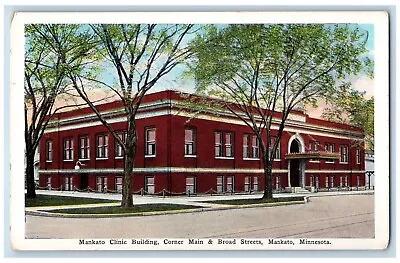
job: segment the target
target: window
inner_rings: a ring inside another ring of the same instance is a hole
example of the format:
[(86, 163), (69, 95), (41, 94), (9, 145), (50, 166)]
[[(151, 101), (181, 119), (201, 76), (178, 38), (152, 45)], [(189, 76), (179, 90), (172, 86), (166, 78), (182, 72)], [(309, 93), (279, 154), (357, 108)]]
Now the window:
[(79, 159), (83, 160), (84, 159), (90, 159), (90, 152), (89, 141), (89, 137), (87, 136), (83, 136), (79, 138)]
[(244, 191), (246, 192), (250, 192), (251, 190), (251, 181), (250, 183), (251, 177), (249, 176), (245, 176), (244, 187)]
[(69, 138), (64, 140), (64, 160), (73, 160), (73, 139), (71, 138)]
[(334, 188), (335, 184), (334, 186), (334, 176), (331, 176), (330, 179), (330, 187), (333, 188)]
[(232, 176), (227, 176), (226, 181), (226, 192), (231, 193), (235, 192), (234, 191), (234, 177)]
[(255, 192), (259, 191), (259, 180), (258, 176), (245, 176), (244, 189), (245, 192), (249, 192), (253, 191)]
[[(309, 151), (312, 152), (319, 152), (320, 144), (318, 141), (310, 141), (309, 146)], [(310, 159), (310, 162), (319, 162), (319, 159)]]
[(259, 190), (259, 178), (258, 176), (254, 176), (253, 179), (253, 190), (254, 192), (258, 192)]
[(313, 187), (314, 185), (314, 176), (310, 176), (310, 187)]
[(98, 176), (97, 178), (96, 176), (96, 191), (99, 192), (107, 192), (107, 177), (102, 176)]
[[(124, 156), (123, 146), (115, 139), (115, 158), (123, 158)], [(117, 133), (117, 135), (121, 140), (124, 144), (125, 143), (127, 135), (127, 132), (121, 132)]]
[(223, 193), (223, 176), (217, 176), (216, 181), (217, 179), (216, 185), (216, 189), (217, 193)]
[(52, 160), (52, 141), (47, 141), (46, 144), (46, 160), (47, 162), (51, 162)]
[(115, 178), (115, 191), (118, 193), (122, 193), (123, 178), (120, 176), (119, 176)]
[(344, 145), (341, 145), (340, 148), (340, 163), (348, 163), (348, 146)]
[(318, 189), (320, 186), (319, 182), (319, 178), (317, 175), (315, 178), (315, 187)]
[(361, 176), (357, 175), (357, 187), (360, 187), (361, 186), (361, 182), (360, 177)]
[(249, 136), (250, 137), (248, 134), (244, 134), (243, 137), (243, 158), (250, 158), (250, 150), (249, 152), (250, 146)]
[(65, 176), (64, 179), (64, 189), (65, 191), (69, 191), (73, 190), (73, 177), (71, 176)]
[(145, 190), (147, 194), (154, 194), (155, 192), (155, 180), (154, 176), (149, 176), (145, 177)]
[(254, 158), (258, 159), (260, 157), (259, 152), (259, 141), (256, 135), (253, 135), (252, 138), (252, 158)]
[(339, 186), (342, 187), (343, 187), (343, 176), (340, 176)]
[(346, 175), (344, 178), (344, 183), (347, 188), (348, 185), (348, 178)]
[(196, 177), (192, 176), (187, 176), (186, 179), (186, 192), (188, 195), (193, 194), (197, 193), (196, 192)]
[(215, 132), (215, 156), (218, 157), (222, 156), (222, 133), (220, 132)]
[(52, 186), (51, 185), (51, 176), (48, 176), (47, 179), (47, 183), (46, 188), (49, 190), (51, 190)]
[[(279, 160), (281, 159), (281, 155), (280, 142), (279, 142), (276, 149), (274, 157), (274, 160)], [(269, 147), (269, 154), (271, 154), (275, 143), (276, 143), (276, 137), (272, 137), (271, 139), (271, 143)]]
[[(335, 151), (335, 145), (331, 143), (326, 143), (325, 146), (325, 151), (330, 153), (334, 153)], [(336, 161), (333, 159), (328, 159), (327, 158), (326, 163), (333, 163)]]
[(276, 176), (275, 181), (275, 188), (276, 190), (280, 189), (280, 176)]
[(195, 129), (191, 128), (186, 128), (185, 131), (185, 155), (196, 155), (196, 134)]
[(104, 134), (100, 135), (97, 135), (97, 158), (104, 158), (104, 159), (108, 158), (108, 135)]
[(231, 157), (233, 156), (232, 139), (233, 141), (232, 137), (233, 137), (232, 133), (226, 133), (225, 136), (225, 156), (227, 157)]
[(150, 156), (151, 157), (156, 155), (156, 129), (154, 128), (150, 129), (146, 129), (146, 151), (145, 149), (146, 156)]
[(222, 132), (215, 132), (215, 156), (218, 157), (233, 157), (233, 133), (229, 132), (224, 133)]
[(325, 187), (328, 188), (329, 188), (329, 176), (325, 176)]
[(357, 164), (360, 164), (361, 162), (361, 150), (360, 149), (356, 149), (356, 158)]

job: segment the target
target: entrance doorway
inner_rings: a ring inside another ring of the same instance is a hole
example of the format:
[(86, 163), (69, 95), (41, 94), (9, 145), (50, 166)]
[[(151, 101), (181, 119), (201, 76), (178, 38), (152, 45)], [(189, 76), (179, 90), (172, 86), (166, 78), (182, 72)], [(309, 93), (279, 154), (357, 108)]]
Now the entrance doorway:
[[(300, 167), (301, 169), (300, 160), (298, 159), (293, 159), (291, 160), (290, 161), (290, 185), (293, 187), (299, 187), (300, 185), (301, 172)], [(290, 146), (290, 153), (299, 153), (300, 151), (300, 142), (296, 139), (294, 140), (293, 140)]]
[(81, 173), (80, 176), (81, 177), (80, 184), (80, 189), (82, 190), (86, 190), (88, 186), (88, 174), (86, 173)]

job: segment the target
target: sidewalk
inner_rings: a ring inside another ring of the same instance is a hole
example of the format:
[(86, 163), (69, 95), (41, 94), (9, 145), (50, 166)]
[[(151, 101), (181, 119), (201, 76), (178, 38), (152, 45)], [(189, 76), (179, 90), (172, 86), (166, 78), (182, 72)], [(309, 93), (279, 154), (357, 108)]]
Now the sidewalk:
[[(224, 200), (244, 199), (261, 198), (262, 194), (240, 194), (235, 195), (213, 195), (191, 196), (192, 197), (184, 196), (168, 196), (164, 197), (156, 196), (146, 196), (134, 195), (133, 200), (134, 204), (144, 204), (167, 203), (201, 206), (201, 207), (210, 208), (226, 207), (226, 205), (208, 203), (204, 203), (207, 201)], [(101, 199), (109, 200), (114, 205), (119, 205), (122, 195), (120, 194), (88, 193), (84, 192), (62, 191), (37, 190), (37, 194), (77, 197)], [(374, 190), (363, 190), (361, 191), (336, 191), (328, 192), (306, 193), (284, 193), (274, 194), (274, 197), (293, 197), (297, 196), (312, 197), (335, 196), (340, 195), (351, 195), (374, 194)], [(81, 205), (78, 207), (91, 206), (104, 206), (104, 202), (103, 204)], [(54, 209), (58, 209), (61, 207), (54, 207)], [(67, 206), (71, 208), (73, 206)]]

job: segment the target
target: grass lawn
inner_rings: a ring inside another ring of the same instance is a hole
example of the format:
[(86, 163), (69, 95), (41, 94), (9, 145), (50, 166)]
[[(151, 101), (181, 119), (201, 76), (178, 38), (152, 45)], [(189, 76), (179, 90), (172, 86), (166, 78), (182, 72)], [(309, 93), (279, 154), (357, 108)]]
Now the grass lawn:
[(273, 203), (283, 202), (298, 201), (304, 201), (304, 197), (300, 197), (299, 196), (295, 197), (284, 197), (269, 199), (264, 200), (260, 198), (254, 199), (244, 199), (224, 200), (206, 201), (206, 203), (224, 204), (229, 205), (245, 205), (254, 204)]
[(26, 198), (25, 196), (25, 207), (47, 206), (69, 205), (89, 204), (104, 203), (108, 203), (115, 202), (111, 200), (99, 199), (86, 198), (74, 197), (59, 196), (49, 195), (37, 195), (37, 197), (35, 198)]
[(67, 209), (63, 209), (51, 210), (50, 212), (54, 213), (77, 214), (123, 214), (132, 213), (149, 212), (162, 211), (177, 210), (181, 210), (199, 208), (201, 207), (196, 206), (186, 205), (174, 204), (143, 204), (137, 205), (131, 208), (122, 208), (118, 206), (109, 206), (99, 207), (87, 208)]

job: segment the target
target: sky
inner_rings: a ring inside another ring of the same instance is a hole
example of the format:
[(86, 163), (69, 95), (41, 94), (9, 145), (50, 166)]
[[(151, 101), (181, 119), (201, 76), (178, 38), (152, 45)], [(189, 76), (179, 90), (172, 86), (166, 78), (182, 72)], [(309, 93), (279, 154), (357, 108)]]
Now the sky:
[[(170, 72), (159, 80), (151, 89), (148, 93), (152, 93), (164, 90), (177, 90), (191, 93), (195, 91), (195, 85), (194, 80), (187, 77), (182, 77), (182, 72), (186, 71), (185, 65), (178, 65)], [(351, 76), (347, 79), (353, 83), (353, 87), (360, 91), (365, 91), (367, 97), (373, 96), (374, 88), (374, 80), (369, 78), (364, 74), (360, 74), (356, 76)], [(374, 28), (373, 24), (359, 24), (360, 29), (368, 31), (367, 49), (369, 50), (369, 56), (373, 59), (374, 53)], [(102, 77), (104, 81), (110, 84), (115, 81), (113, 78), (115, 70), (112, 66), (108, 67), (105, 64), (105, 69), (102, 74)], [(323, 103), (321, 102), (319, 107), (315, 108), (309, 107), (306, 112), (312, 117), (319, 118), (324, 107)], [(109, 101), (113, 99), (109, 93), (105, 95), (101, 89), (96, 88), (92, 92), (93, 96), (96, 100), (106, 97), (108, 98), (104, 101)], [(57, 104), (61, 105), (65, 103), (66, 99), (62, 98)]]

